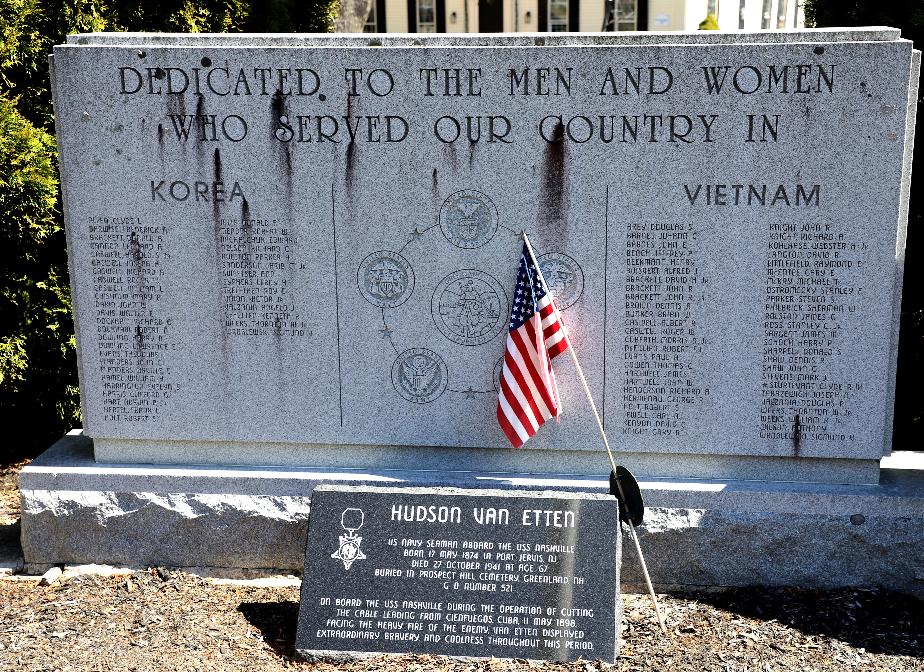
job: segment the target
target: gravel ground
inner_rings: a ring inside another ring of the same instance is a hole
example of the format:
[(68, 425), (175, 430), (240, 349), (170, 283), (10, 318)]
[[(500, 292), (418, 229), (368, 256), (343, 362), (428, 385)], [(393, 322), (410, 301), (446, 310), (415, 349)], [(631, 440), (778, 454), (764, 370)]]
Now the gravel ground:
[[(743, 589), (697, 594), (673, 594), (660, 597), (671, 634), (665, 638), (660, 634), (647, 596), (625, 595), (624, 649), (617, 663), (611, 666), (582, 661), (568, 665), (489, 660), (477, 664), (432, 657), (373, 658), (351, 664), (332, 665), (299, 663), (292, 659), (298, 608), (298, 587), (255, 587), (251, 585), (224, 585), (177, 571), (155, 569), (112, 576), (73, 575), (47, 587), (22, 577), (0, 580), (0, 671), (62, 671), (133, 670), (158, 672), (172, 670), (222, 672), (233, 670), (263, 671), (294, 669), (322, 672), (346, 671), (353, 672), (474, 672), (491, 671), (590, 672), (596, 670), (687, 672), (756, 670), (762, 672), (804, 670), (924, 670), (924, 602), (898, 594), (864, 590), (816, 591), (789, 589)], [(18, 508), (14, 469), (0, 470), (0, 526), (16, 519)]]

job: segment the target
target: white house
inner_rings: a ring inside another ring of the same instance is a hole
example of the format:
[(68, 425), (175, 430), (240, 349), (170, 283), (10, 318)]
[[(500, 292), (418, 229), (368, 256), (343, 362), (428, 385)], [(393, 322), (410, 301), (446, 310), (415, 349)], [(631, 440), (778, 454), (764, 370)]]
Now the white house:
[[(594, 32), (604, 30), (607, 19), (611, 30), (639, 30), (662, 31), (695, 30), (708, 13), (716, 15), (721, 30), (750, 30), (796, 28), (804, 26), (803, 0), (608, 0), (555, 0), (375, 0), (365, 27), (366, 32), (412, 33), (417, 32)], [(611, 5), (612, 16), (608, 17), (607, 4)]]

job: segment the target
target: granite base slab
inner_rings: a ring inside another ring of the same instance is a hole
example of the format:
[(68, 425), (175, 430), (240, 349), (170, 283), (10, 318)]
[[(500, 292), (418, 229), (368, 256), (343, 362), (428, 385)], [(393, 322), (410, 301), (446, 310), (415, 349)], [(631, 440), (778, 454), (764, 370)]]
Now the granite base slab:
[[(76, 432), (65, 437), (20, 472), (23, 554), (27, 566), (91, 563), (300, 570), (313, 490), (318, 484), (385, 485), (607, 492), (605, 475), (545, 475), (452, 471), (377, 470), (117, 464), (95, 463), (90, 440)], [(843, 485), (754, 481), (654, 479), (641, 481), (647, 507), (641, 540), (654, 582), (661, 586), (792, 585), (810, 587), (875, 586), (924, 595), (924, 468), (914, 459), (902, 469), (882, 468), (880, 482), (874, 485)], [(642, 582), (637, 561), (631, 548), (624, 555), (623, 582), (628, 585)]]
[[(360, 468), (374, 470), (519, 472), (537, 474), (592, 474), (607, 466), (605, 452), (582, 450), (505, 449), (422, 446), (366, 445), (297, 444), (293, 443), (153, 440), (95, 438), (93, 451), (96, 461), (106, 464), (177, 464), (299, 467), (308, 463), (335, 470)], [(876, 483), (879, 475), (879, 460), (817, 457), (785, 457), (766, 455), (731, 455), (676, 453), (643, 453), (620, 450), (621, 461), (638, 476), (652, 479), (671, 478), (764, 480), (851, 484)]]

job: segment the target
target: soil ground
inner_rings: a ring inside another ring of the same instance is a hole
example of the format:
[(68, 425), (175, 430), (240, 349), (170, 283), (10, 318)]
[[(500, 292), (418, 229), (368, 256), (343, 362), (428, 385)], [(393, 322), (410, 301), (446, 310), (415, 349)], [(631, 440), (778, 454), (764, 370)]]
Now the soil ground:
[[(872, 590), (817, 591), (780, 588), (753, 588), (660, 596), (670, 634), (661, 636), (647, 595), (626, 595), (622, 653), (614, 666), (592, 661), (562, 664), (491, 660), (473, 663), (426, 656), (379, 657), (341, 665), (299, 663), (293, 658), (298, 606), (297, 586), (218, 585), (213, 581), (171, 570), (153, 569), (110, 576), (77, 575), (44, 587), (24, 577), (0, 580), (0, 671), (95, 671), (99, 670), (249, 672), (298, 669), (315, 672), (390, 672), (397, 669), (412, 672), (591, 672), (595, 670), (653, 672), (841, 670), (924, 671), (924, 602), (908, 596)], [(11, 528), (18, 516), (17, 468), (0, 469), (0, 527)]]

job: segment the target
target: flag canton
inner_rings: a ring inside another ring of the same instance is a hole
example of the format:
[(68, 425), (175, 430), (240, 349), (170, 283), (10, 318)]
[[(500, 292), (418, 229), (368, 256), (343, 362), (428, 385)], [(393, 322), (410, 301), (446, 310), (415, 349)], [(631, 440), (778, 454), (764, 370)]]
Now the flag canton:
[(538, 305), (542, 298), (547, 294), (547, 290), (542, 282), (538, 270), (531, 260), (530, 255), (524, 243), (519, 267), (513, 302), (513, 307), (511, 312), (510, 331), (514, 331), (531, 318), (538, 310)]

